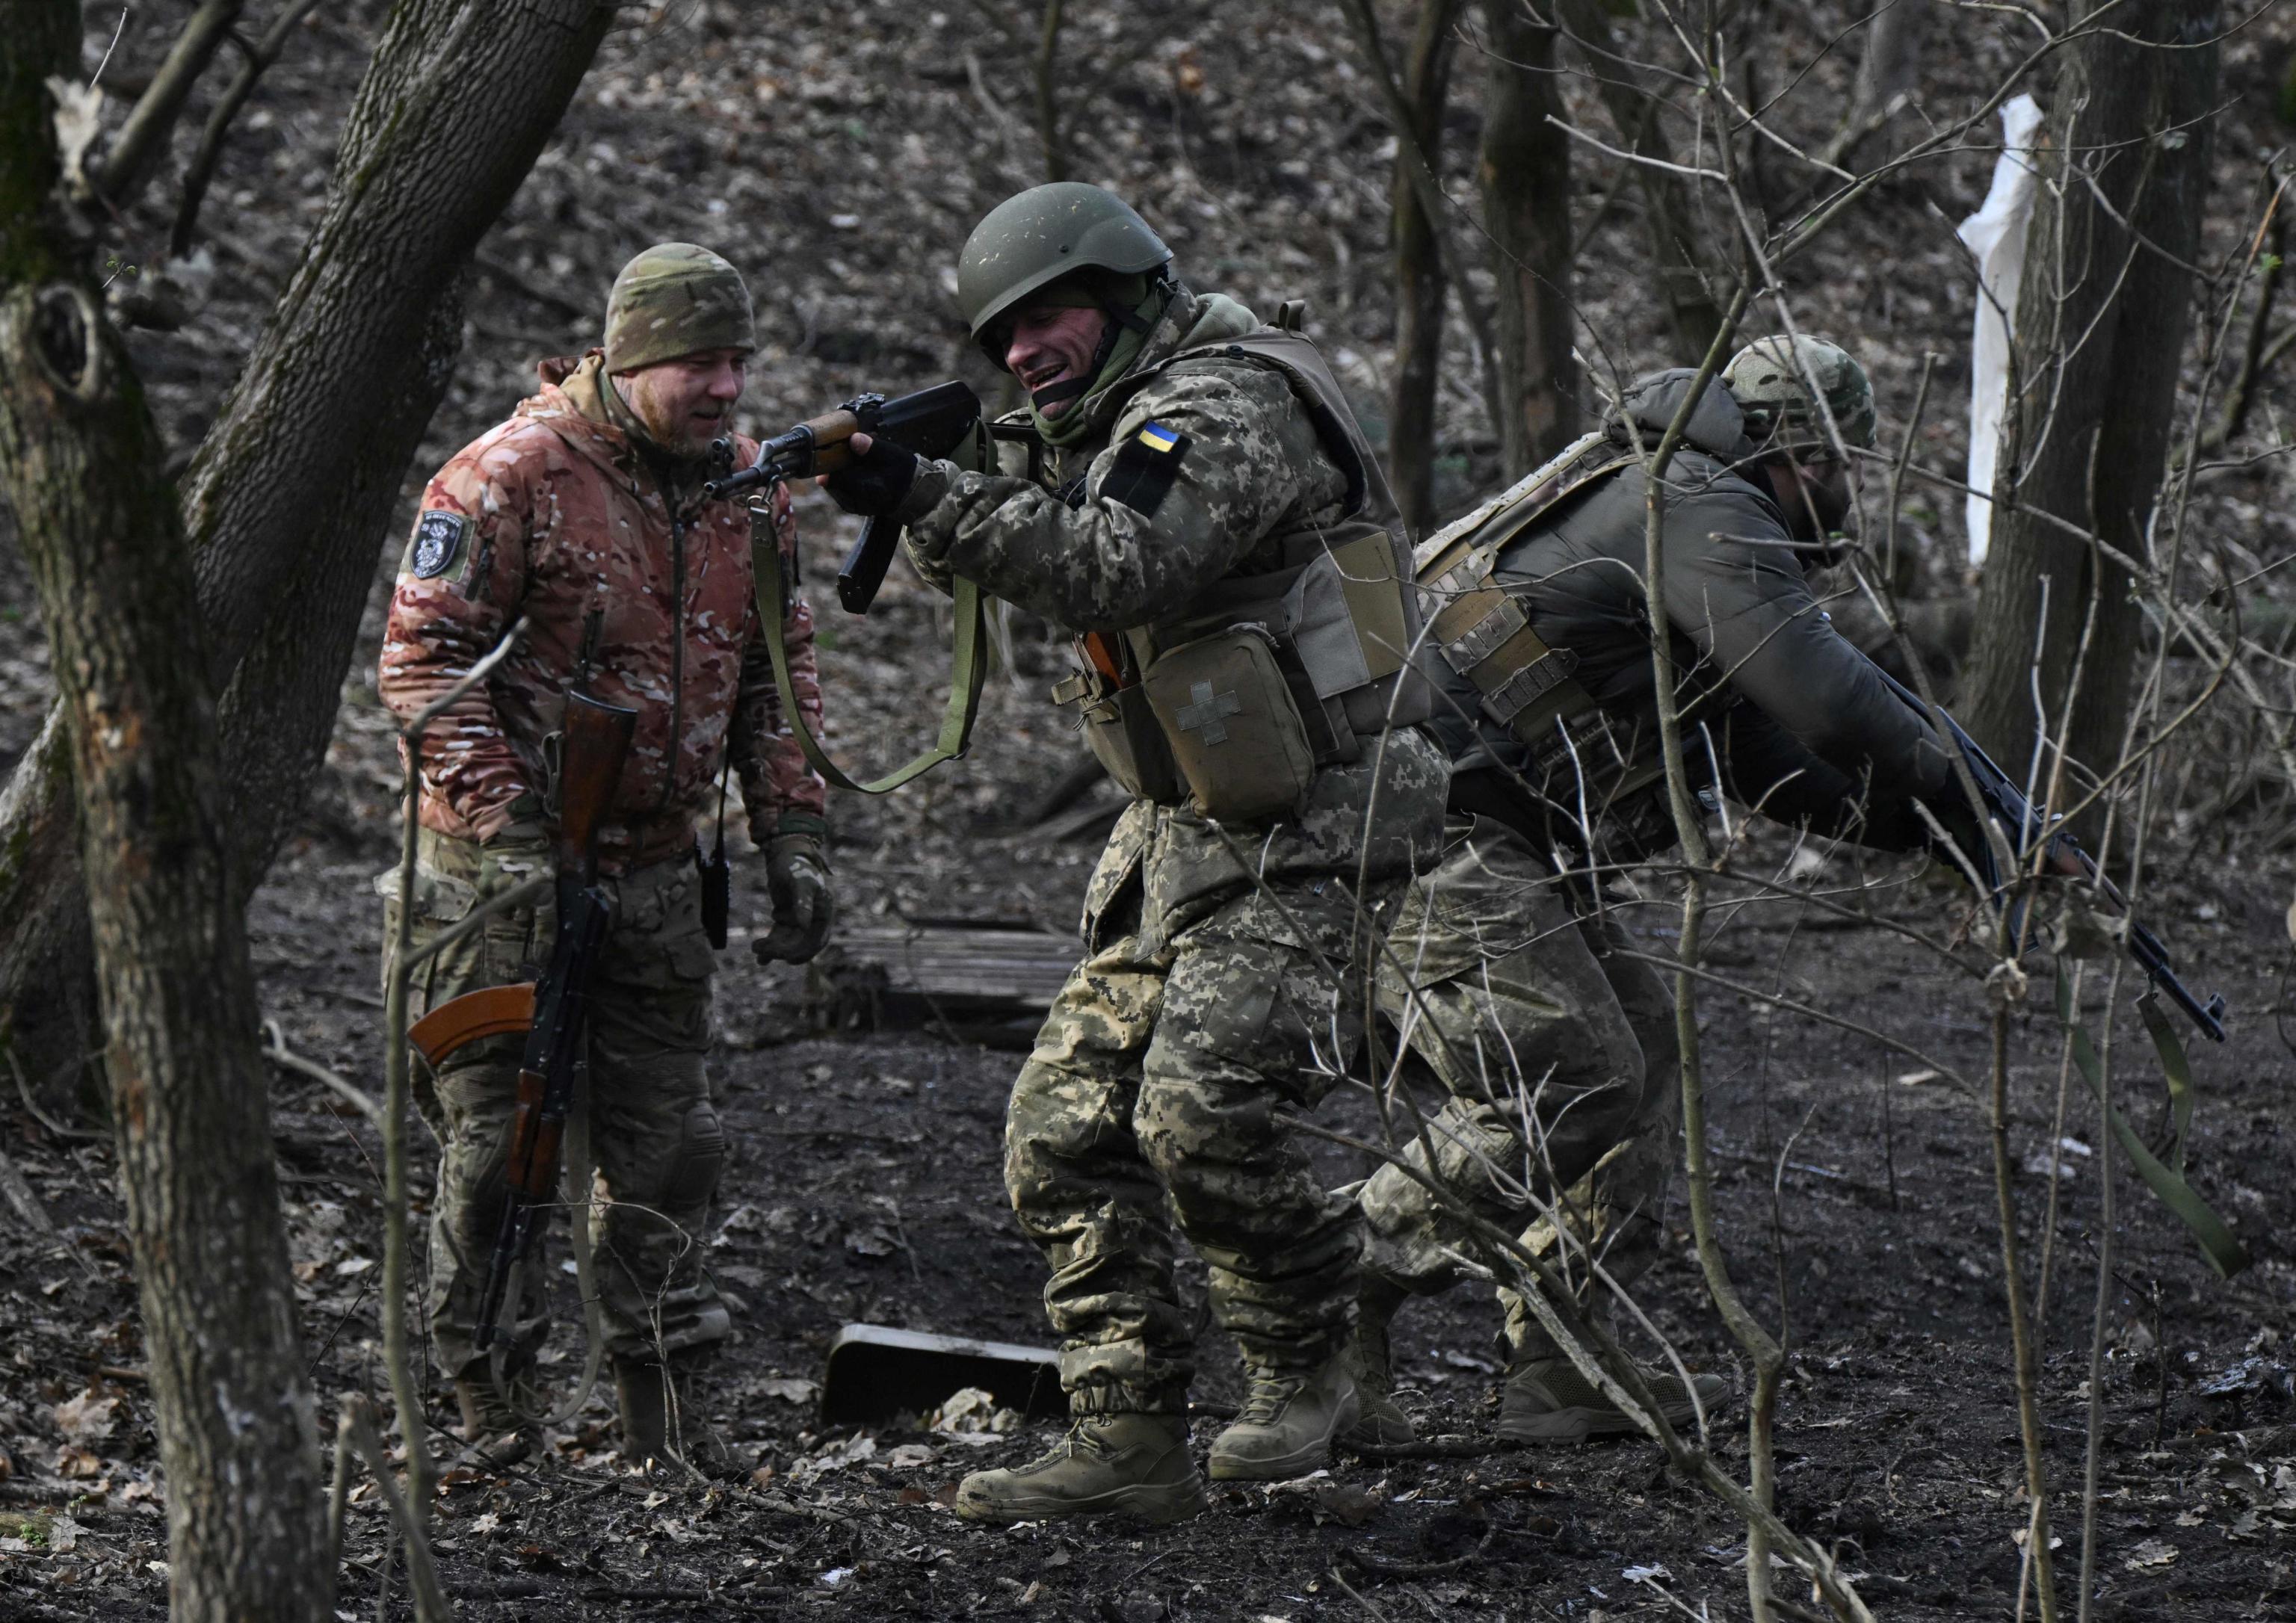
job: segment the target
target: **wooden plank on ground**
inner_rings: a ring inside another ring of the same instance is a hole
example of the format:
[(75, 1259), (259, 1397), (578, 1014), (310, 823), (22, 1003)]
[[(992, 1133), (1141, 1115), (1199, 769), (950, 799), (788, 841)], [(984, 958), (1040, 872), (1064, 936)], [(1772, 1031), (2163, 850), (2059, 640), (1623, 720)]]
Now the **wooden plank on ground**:
[(840, 927), (831, 947), (809, 969), (807, 986), (808, 1013), (817, 1027), (845, 1029), (947, 1029), (968, 1038), (998, 1043), (1024, 1042), (1081, 955), (1080, 945), (1071, 936), (980, 921), (914, 920)]

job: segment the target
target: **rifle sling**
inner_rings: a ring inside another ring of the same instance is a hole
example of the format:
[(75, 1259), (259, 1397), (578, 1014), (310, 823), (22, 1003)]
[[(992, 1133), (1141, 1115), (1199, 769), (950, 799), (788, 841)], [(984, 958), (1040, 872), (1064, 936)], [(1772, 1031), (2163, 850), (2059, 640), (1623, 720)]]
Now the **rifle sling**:
[(783, 631), (788, 599), (781, 551), (771, 534), (770, 521), (753, 523), (752, 560), (758, 607), (783, 714), (808, 761), (832, 786), (872, 796), (890, 792), (942, 763), (965, 754), (976, 718), (986, 669), (984, 604), (977, 584), (959, 577), (954, 582), (955, 624), (952, 679), (935, 744), (883, 776), (857, 782), (838, 766), (813, 734), (796, 701)]
[[(2211, 1267), (2226, 1279), (2249, 1266), (2251, 1257), (2236, 1236), (2177, 1169), (2154, 1155), (2112, 1100), (2100, 1056), (2074, 1007), (2069, 979), (2060, 963), (2055, 974), (2055, 1012), (2066, 1030), (2074, 1061), (2106, 1112), (2112, 1134), (2142, 1180), (2195, 1237)], [(2172, 1028), (2156, 1008), (2146, 1014), (2145, 1024), (2171, 1081), (2172, 1099), (2177, 1077), (2184, 1078), (2183, 1111), (2189, 1111), (2190, 1074), (2181, 1045)], [(2179, 1162), (2182, 1159), (2181, 1121), (2179, 1143), (2171, 1152)]]

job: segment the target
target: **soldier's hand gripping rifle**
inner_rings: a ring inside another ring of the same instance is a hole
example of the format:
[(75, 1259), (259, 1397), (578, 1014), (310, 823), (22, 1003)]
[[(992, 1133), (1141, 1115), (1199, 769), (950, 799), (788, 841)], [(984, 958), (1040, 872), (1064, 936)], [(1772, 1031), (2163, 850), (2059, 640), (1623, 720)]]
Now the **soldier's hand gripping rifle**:
[[(850, 459), (849, 442), (855, 432), (882, 438), (922, 456), (937, 459), (952, 455), (981, 422), (981, 405), (972, 388), (961, 381), (951, 381), (893, 398), (873, 393), (860, 395), (837, 409), (760, 442), (758, 457), (749, 467), (704, 485), (703, 497), (711, 500), (767, 488), (776, 482), (837, 471)], [(849, 612), (865, 614), (883, 580), (900, 540), (900, 526), (885, 517), (872, 517), (840, 569), (837, 584), (840, 603)], [(730, 455), (730, 441), (718, 442)]]
[(611, 903), (596, 883), (595, 840), (631, 743), (637, 712), (570, 693), (564, 716), (559, 779), (560, 814), (554, 854), (556, 874), (556, 932), (548, 969), (532, 991), (532, 1017), (520, 1073), (504, 1209), (488, 1265), (472, 1336), (474, 1350), (488, 1348), (512, 1279), (556, 1200), (562, 1135), (586, 1061), (588, 988), (611, 922)]
[[(1962, 753), (1987, 812), (2001, 823), (2020, 861), (2028, 859), (2038, 846), (2044, 848), (2050, 871), (2092, 881), (2128, 918), (2127, 950), (2154, 987), (2213, 1041), (2225, 1042), (2225, 998), (2218, 993), (2202, 1002), (2179, 980), (2159, 938), (2129, 915), (2128, 900), (2056, 818), (2028, 800), (2017, 785), (1941, 707), (1933, 712), (1917, 695), (1884, 672), (1879, 673), (1898, 697), (1926, 719), (1941, 720), (1952, 743)], [(2014, 882), (2015, 876), (2002, 874), (1990, 843), (1981, 842), (1974, 857), (1980, 876), (1996, 898)], [(2012, 939), (2021, 951), (2024, 945), (2022, 921), (2012, 918)]]

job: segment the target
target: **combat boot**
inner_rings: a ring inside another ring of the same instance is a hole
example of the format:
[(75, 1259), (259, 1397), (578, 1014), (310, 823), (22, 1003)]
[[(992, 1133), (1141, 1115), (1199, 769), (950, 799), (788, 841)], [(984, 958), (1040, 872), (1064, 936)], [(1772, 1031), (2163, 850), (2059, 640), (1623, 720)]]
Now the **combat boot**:
[(1304, 1475), (1329, 1463), (1332, 1442), (1356, 1425), (1362, 1411), (1348, 1350), (1342, 1350), (1319, 1369), (1307, 1373), (1268, 1371), (1254, 1372), (1249, 1394), (1236, 1421), (1214, 1441), (1208, 1460), (1208, 1474), (1216, 1480), (1284, 1480)]
[(1360, 1408), (1358, 1419), (1341, 1439), (1348, 1444), (1393, 1447), (1415, 1441), (1414, 1422), (1391, 1401), (1392, 1380), (1389, 1335), (1392, 1315), (1405, 1298), (1390, 1289), (1367, 1283), (1359, 1302), (1355, 1329), (1347, 1351), (1348, 1372), (1355, 1381)]
[(1209, 1507), (1209, 1496), (1189, 1450), (1185, 1417), (1164, 1414), (1117, 1414), (1082, 1416), (1047, 1454), (1021, 1465), (972, 1473), (959, 1484), (954, 1507), (966, 1520), (1000, 1523), (1121, 1512), (1157, 1525), (1187, 1520)]
[(617, 1357), (612, 1360), (621, 1455), (627, 1463), (680, 1461), (703, 1475), (721, 1478), (739, 1473), (735, 1457), (707, 1418), (698, 1397), (699, 1384), (690, 1369), (681, 1376), (660, 1362)]
[(503, 1468), (521, 1463), (531, 1455), (540, 1441), (535, 1427), (521, 1418), (496, 1385), (482, 1364), (476, 1371), (456, 1378), (455, 1389), (463, 1423), (463, 1434), (472, 1457), (489, 1467)]
[[(1567, 1358), (1558, 1356), (1521, 1363), (1506, 1376), (1497, 1430), (1500, 1439), (1517, 1444), (1580, 1442), (1600, 1436), (1640, 1434), (1640, 1429)], [(1695, 1414), (1691, 1390), (1669, 1369), (1636, 1365), (1668, 1424), (1677, 1427), (1691, 1423)], [(1693, 1375), (1698, 1406), (1711, 1415), (1729, 1396), (1728, 1384), (1718, 1375)]]

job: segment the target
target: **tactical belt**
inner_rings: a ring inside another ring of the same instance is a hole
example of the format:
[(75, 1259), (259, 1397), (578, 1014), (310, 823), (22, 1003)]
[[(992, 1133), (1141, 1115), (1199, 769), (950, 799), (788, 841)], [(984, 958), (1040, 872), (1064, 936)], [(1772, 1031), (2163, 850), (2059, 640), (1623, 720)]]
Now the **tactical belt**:
[(884, 776), (857, 782), (838, 766), (810, 731), (795, 695), (783, 629), (789, 603), (781, 552), (768, 515), (762, 507), (752, 507), (752, 555), (757, 602), (783, 714), (808, 761), (832, 786), (872, 796), (890, 792), (939, 765), (965, 754), (977, 715), (986, 669), (984, 604), (978, 585), (959, 576), (952, 582), (955, 619), (952, 679), (936, 743)]

